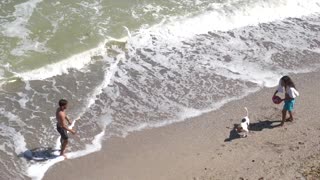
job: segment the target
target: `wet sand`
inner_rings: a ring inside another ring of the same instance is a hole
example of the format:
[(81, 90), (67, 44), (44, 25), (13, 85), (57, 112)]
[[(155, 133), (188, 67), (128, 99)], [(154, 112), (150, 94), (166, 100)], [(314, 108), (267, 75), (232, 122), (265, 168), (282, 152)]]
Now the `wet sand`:
[[(218, 110), (182, 122), (159, 128), (145, 130), (131, 133), (125, 138), (114, 137), (105, 142), (101, 151), (76, 159), (66, 160), (51, 167), (46, 173), (43, 179), (48, 180), (60, 179), (93, 180), (107, 179), (112, 180), (182, 180), (251, 179), (280, 179), (285, 180), (302, 179), (303, 175), (312, 174), (312, 170), (319, 171), (320, 157), (320, 82), (320, 72), (304, 74), (292, 75), (294, 81), (300, 94), (295, 103), (294, 122), (286, 122), (283, 127), (277, 127), (280, 123), (282, 105), (276, 105), (271, 102), (271, 97), (276, 88), (265, 88), (242, 99), (228, 103)], [(245, 114), (244, 106), (249, 108), (249, 115), (251, 122), (251, 132), (247, 138), (239, 138), (233, 130), (233, 126), (238, 123)]]

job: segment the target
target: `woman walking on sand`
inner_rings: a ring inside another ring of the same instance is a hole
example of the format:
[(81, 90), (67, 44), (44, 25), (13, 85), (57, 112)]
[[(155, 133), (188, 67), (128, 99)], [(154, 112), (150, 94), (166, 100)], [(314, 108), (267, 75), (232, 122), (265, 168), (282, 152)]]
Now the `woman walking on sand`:
[(280, 79), (278, 88), (275, 92), (273, 96), (275, 97), (278, 92), (282, 93), (285, 92), (285, 98), (283, 99), (281, 99), (281, 101), (285, 101), (282, 112), (282, 121), (280, 125), (283, 126), (286, 120), (286, 114), (288, 110), (290, 116), (287, 120), (288, 121), (293, 121), (293, 117), (292, 113), (294, 106), (295, 102), (295, 98), (299, 96), (299, 92), (296, 89), (295, 85), (289, 76), (284, 76)]

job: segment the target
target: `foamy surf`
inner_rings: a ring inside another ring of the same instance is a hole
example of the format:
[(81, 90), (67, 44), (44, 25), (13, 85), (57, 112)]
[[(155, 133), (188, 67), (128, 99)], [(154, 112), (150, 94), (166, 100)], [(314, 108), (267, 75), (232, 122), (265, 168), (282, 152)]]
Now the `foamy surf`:
[(150, 35), (156, 35), (164, 39), (170, 43), (176, 43), (186, 39), (191, 38), (198, 34), (205, 34), (211, 31), (227, 31), (247, 26), (255, 26), (261, 23), (265, 23), (282, 20), (286, 18), (291, 18), (307, 16), (320, 12), (320, 0), (314, 0), (307, 1), (299, 0), (283, 0), (281, 1), (254, 1), (246, 6), (239, 6), (237, 1), (234, 2), (230, 1), (222, 5), (217, 3), (212, 3), (210, 11), (193, 17), (186, 18), (182, 18), (177, 17), (153, 26), (147, 29), (143, 28), (139, 30), (140, 37), (138, 42), (145, 45), (152, 42)]
[[(94, 137), (91, 144), (87, 144), (85, 148), (86, 149), (76, 151), (74, 152), (69, 152), (65, 154), (68, 159), (73, 159), (81, 157), (92, 153), (100, 150), (101, 148), (102, 140), (104, 139), (105, 131), (106, 126), (112, 122), (112, 118), (110, 117), (105, 116), (102, 122), (101, 120), (100, 123), (102, 131)], [(46, 162), (37, 163), (30, 165), (27, 170), (27, 175), (34, 180), (41, 180), (48, 169), (55, 164), (65, 160), (65, 158), (61, 156), (59, 156), (59, 157), (45, 161)], [(60, 138), (58, 138), (55, 145), (56, 149), (60, 149)], [(76, 121), (73, 121), (73, 124), (69, 127), (71, 128), (75, 125)], [(58, 155), (59, 151), (55, 153)]]
[(226, 31), (246, 26), (255, 26), (261, 23), (266, 23), (280, 20), (291, 17), (299, 17), (311, 15), (320, 11), (320, 1), (316, 0), (312, 0), (307, 2), (300, 0), (284, 0), (280, 2), (271, 1), (255, 2), (248, 6), (238, 8), (237, 3), (230, 2), (225, 4), (222, 8), (219, 4), (211, 4), (212, 8), (209, 12), (193, 17), (182, 19), (178, 17), (173, 18), (169, 21), (164, 21), (161, 23), (146, 29), (140, 29), (132, 35), (126, 25), (124, 28), (129, 36), (118, 39), (110, 37), (93, 49), (77, 54), (53, 64), (48, 65), (44, 67), (23, 73), (17, 75), (25, 80), (43, 80), (54, 76), (68, 73), (68, 69), (75, 69), (80, 70), (90, 63), (93, 56), (103, 56), (107, 55), (107, 51), (104, 47), (106, 44), (114, 42), (123, 43), (127, 43), (128, 39), (132, 37), (134, 42), (134, 46), (145, 45), (152, 42), (150, 34), (156, 35), (168, 43), (176, 43), (199, 34), (205, 34), (209, 31), (215, 30), (218, 31)]
[(29, 1), (19, 4), (18, 4), (14, 6), (15, 10), (12, 15), (15, 19), (15, 20), (11, 22), (5, 23), (1, 26), (2, 31), (1, 31), (3, 35), (10, 37), (17, 37), (23, 39), (27, 38), (29, 36), (30, 32), (26, 27), (26, 25), (32, 15), (34, 10), (36, 7), (38, 3), (42, 2), (42, 0), (29, 0)]
[(11, 72), (15, 74), (15, 76), (20, 78), (26, 81), (35, 80), (42, 80), (50, 78), (56, 76), (64, 74), (68, 74), (69, 70), (73, 69), (77, 70), (81, 70), (87, 67), (91, 62), (92, 64), (92, 60), (95, 56), (99, 56), (103, 58), (108, 56), (112, 56), (112, 52), (111, 54), (109, 50), (121, 52), (125, 49), (127, 43), (131, 36), (131, 34), (128, 28), (124, 26), (124, 29), (128, 32), (128, 36), (118, 39), (110, 37), (106, 39), (103, 43), (101, 43), (96, 47), (91, 49), (72, 56), (68, 58), (52, 64), (47, 65), (38, 69), (33, 70), (22, 73)]
[(17, 73), (17, 76), (22, 79), (26, 81), (35, 80), (42, 80), (59, 75), (66, 74), (68, 73), (70, 69), (73, 69), (80, 70), (86, 67), (86, 65), (87, 65), (92, 62), (92, 58), (95, 56), (104, 56), (106, 55), (105, 42), (99, 44), (98, 47), (92, 49), (72, 56), (66, 59), (60, 61), (56, 63), (47, 65), (44, 67), (23, 73)]
[(152, 123), (142, 123), (137, 126), (128, 128), (123, 131), (122, 137), (125, 138), (129, 133), (137, 131), (141, 131), (147, 129), (157, 128), (170, 125), (176, 123), (185, 121), (185, 120), (200, 116), (201, 115), (209, 112), (214, 111), (220, 108), (224, 105), (230, 102), (238, 100), (243, 98), (261, 89), (259, 88), (256, 88), (252, 89), (248, 89), (248, 90), (244, 92), (244, 94), (238, 97), (234, 97), (226, 99), (217, 103), (212, 106), (202, 110), (185, 107), (180, 106), (181, 110), (177, 115), (177, 118), (164, 120), (162, 122)]

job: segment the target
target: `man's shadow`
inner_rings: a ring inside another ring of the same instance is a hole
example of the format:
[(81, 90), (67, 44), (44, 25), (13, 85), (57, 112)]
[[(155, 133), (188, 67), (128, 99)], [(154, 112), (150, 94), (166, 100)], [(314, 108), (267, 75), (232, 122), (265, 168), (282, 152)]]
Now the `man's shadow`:
[(26, 150), (26, 151), (18, 155), (18, 157), (22, 157), (30, 161), (39, 161), (37, 162), (45, 161), (59, 157), (60, 151), (60, 149), (56, 149), (49, 147), (38, 147), (40, 148), (35, 148), (30, 150)]
[[(262, 131), (264, 129), (271, 129), (282, 126), (280, 125), (281, 121), (276, 121), (264, 120), (266, 121), (261, 121), (253, 123), (252, 122), (249, 126), (249, 131)], [(234, 124), (234, 126), (232, 130), (230, 132), (229, 137), (224, 140), (224, 142), (230, 142), (235, 139), (241, 138), (240, 134), (237, 132), (236, 127), (240, 124)], [(280, 124), (272, 125), (275, 123), (279, 123)]]

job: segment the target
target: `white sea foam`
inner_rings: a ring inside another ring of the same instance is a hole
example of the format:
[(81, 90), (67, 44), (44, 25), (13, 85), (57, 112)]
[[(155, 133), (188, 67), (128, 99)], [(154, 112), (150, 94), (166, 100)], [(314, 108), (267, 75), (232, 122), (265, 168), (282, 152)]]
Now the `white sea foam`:
[(0, 27), (1, 33), (3, 36), (17, 38), (21, 39), (21, 41), (19, 42), (17, 47), (11, 50), (11, 54), (17, 56), (23, 56), (26, 51), (30, 51), (45, 52), (49, 50), (45, 47), (45, 42), (40, 42), (36, 40), (32, 40), (28, 37), (31, 33), (27, 26), (30, 19), (34, 11), (38, 4), (42, 2), (42, 0), (29, 0), (29, 1), (19, 4), (18, 4), (14, 6), (15, 10), (11, 16), (15, 18), (13, 19), (15, 20), (4, 23), (2, 23)]
[(16, 38), (22, 39), (20, 40), (22, 41), (18, 42), (18, 46), (10, 51), (11, 54), (15, 56), (23, 56), (27, 50), (28, 51), (47, 52), (48, 50), (46, 46), (46, 42), (39, 42), (38, 40), (29, 38), (31, 31), (29, 30), (27, 26), (32, 15), (38, 4), (42, 2), (44, 0), (29, 0), (29, 1), (19, 4), (18, 4), (14, 6), (15, 10), (11, 16), (14, 17), (14, 20), (3, 23), (1, 23), (0, 27), (1, 33), (3, 36)]
[(0, 80), (3, 79), (4, 73), (4, 68), (3, 70), (0, 66)]
[[(22, 73), (15, 73), (17, 77), (19, 77), (26, 81), (31, 80), (41, 80), (53, 77), (58, 75), (67, 74), (70, 69), (75, 69), (80, 70), (84, 68), (93, 61), (91, 61), (91, 60), (93, 56), (101, 56), (106, 58), (107, 53), (107, 49), (105, 48), (105, 44), (109, 41), (114, 41), (126, 43), (131, 36), (131, 35), (127, 27), (124, 27), (128, 33), (128, 37), (122, 37), (124, 38), (117, 39), (110, 37), (105, 41), (101, 43), (96, 47), (91, 49), (72, 56), (66, 59), (59, 61), (59, 62), (47, 65), (38, 69), (33, 70)], [(117, 62), (115, 64), (111, 65), (110, 70), (113, 71), (113, 70), (121, 58), (123, 55), (119, 55)], [(110, 72), (112, 73), (107, 73), (106, 79), (107, 78), (114, 72)], [(109, 82), (103, 82), (105, 83), (100, 86), (105, 86), (104, 84)]]
[(0, 108), (0, 114), (7, 118), (9, 122), (11, 125), (15, 123), (21, 127), (25, 126), (26, 124), (25, 122), (21, 120), (19, 116), (16, 115), (11, 112), (5, 110), (4, 108)]
[[(5, 80), (5, 79), (4, 75), (5, 77), (5, 71), (10, 71), (11, 66), (10, 65), (9, 63), (4, 63), (0, 64), (0, 81)], [(1, 86), (1, 81), (0, 83), (0, 88)]]
[[(3, 137), (7, 137), (8, 140), (13, 141), (10, 144), (14, 145), (8, 148), (12, 148), (16, 154), (16, 155), (20, 155), (18, 154), (22, 153), (27, 150), (26, 145), (26, 143), (24, 137), (21, 133), (16, 131), (14, 128), (7, 126), (2, 123), (1, 125), (0, 123), (0, 135)], [(9, 144), (9, 143), (7, 144), (8, 146)]]
[(47, 52), (49, 50), (46, 46), (46, 42), (39, 42), (35, 40), (36, 41), (33, 41), (29, 39), (24, 39), (16, 48), (12, 49), (10, 53), (15, 56), (22, 56), (26, 53), (24, 52), (31, 51), (42, 52)]
[[(87, 144), (85, 149), (73, 152), (66, 153), (67, 158), (70, 159), (78, 158), (100, 150), (102, 146), (101, 146), (104, 134), (105, 134), (105, 128), (112, 122), (112, 118), (110, 116), (106, 115), (107, 116), (102, 116), (100, 120), (99, 120), (101, 127), (102, 131), (94, 137), (91, 144)], [(53, 165), (64, 160), (64, 158), (62, 157), (56, 157), (58, 158), (48, 160), (48, 161), (36, 163), (28, 167), (27, 171), (27, 175), (34, 180), (41, 180), (43, 177), (46, 171)], [(60, 144), (59, 138), (58, 138), (56, 143), (56, 147), (59, 148)], [(71, 126), (71, 127), (74, 125), (75, 121), (74, 122)]]
[(19, 73), (18, 76), (24, 80), (41, 80), (49, 78), (54, 76), (61, 75), (65, 73), (68, 73), (69, 69), (77, 69), (79, 70), (83, 68), (90, 63), (91, 63), (91, 58), (94, 56), (104, 56), (106, 52), (106, 50), (104, 46), (105, 42), (104, 43), (100, 43), (98, 47), (83, 52), (72, 56), (64, 60), (60, 61), (56, 63), (47, 65), (38, 69), (37, 69), (23, 73)]
[[(101, 94), (103, 90), (104, 89), (110, 84), (114, 76), (118, 69), (118, 65), (120, 61), (125, 59), (125, 55), (122, 53), (120, 53), (117, 57), (115, 62), (112, 62), (112, 59), (107, 57), (107, 56), (104, 56), (104, 59), (112, 63), (109, 68), (105, 70), (105, 74), (103, 80), (100, 85), (95, 88), (92, 92), (90, 97), (87, 105), (87, 108), (90, 108), (94, 103), (96, 101), (97, 95)], [(110, 41), (115, 41), (123, 43), (127, 43), (128, 41), (132, 36), (129, 30), (126, 26), (123, 26), (127, 32), (128, 35), (129, 36), (118, 39), (110, 38)], [(123, 51), (119, 49), (119, 53)], [(106, 53), (104, 54), (106, 55)]]
[(139, 32), (140, 36), (138, 36), (139, 40), (137, 42), (144, 45), (152, 43), (149, 35), (156, 35), (165, 39), (170, 43), (180, 42), (181, 39), (191, 38), (198, 34), (205, 34), (209, 31), (217, 30), (218, 31), (226, 31), (246, 26), (254, 25), (280, 20), (291, 17), (300, 17), (309, 15), (320, 12), (320, 0), (311, 0), (307, 1), (303, 0), (289, 0), (275, 1), (269, 0), (271, 1), (265, 1), (253, 2), (249, 5), (245, 6), (230, 2), (225, 4), (213, 4), (211, 11), (194, 17), (182, 19), (176, 18), (169, 20), (172, 22), (164, 22), (147, 29), (142, 28)]
[(100, 85), (95, 88), (91, 94), (91, 97), (93, 98), (90, 98), (88, 103), (87, 108), (91, 107), (93, 105), (97, 98), (97, 95), (101, 94), (103, 90), (104, 89), (109, 85), (113, 78), (116, 71), (117, 71), (119, 62), (125, 57), (123, 56), (125, 55), (121, 54), (119, 55), (118, 55), (115, 62), (111, 64), (109, 68), (105, 71), (105, 75), (104, 79)]
[[(224, 31), (250, 25), (256, 25), (260, 23), (268, 22), (291, 17), (299, 17), (312, 14), (320, 11), (319, 0), (311, 0), (307, 2), (300, 0), (283, 0), (281, 3), (273, 1), (269, 2), (267, 1), (252, 3), (252, 5), (243, 7), (239, 7), (233, 4), (224, 4), (223, 7), (212, 5), (212, 11), (195, 17), (183, 19), (174, 18), (171, 22), (165, 24), (161, 23), (150, 28), (146, 29), (143, 28), (133, 35), (132, 45), (137, 46), (146, 46), (152, 42), (149, 35), (155, 34), (158, 38), (162, 38), (168, 43), (172, 43), (179, 42), (183, 39), (190, 38), (197, 34), (202, 34), (214, 30), (219, 30)], [(59, 62), (45, 66), (44, 67), (20, 74), (20, 77), (27, 80), (45, 79), (68, 72), (68, 69), (80, 69), (86, 66), (90, 61), (92, 56), (97, 55), (105, 55), (105, 42), (92, 49), (75, 55)], [(123, 41), (128, 40), (125, 38), (118, 41)]]
[(19, 103), (22, 108), (25, 108), (26, 107), (26, 103), (29, 101), (29, 97), (27, 96), (28, 95), (20, 92), (18, 93), (17, 94), (22, 98), (18, 100)]
[(26, 145), (26, 143), (23, 135), (19, 132), (17, 133), (13, 136), (13, 138), (15, 149), (16, 154), (18, 155), (23, 152), (27, 150)]
[(187, 119), (193, 118), (212, 111), (216, 110), (220, 108), (224, 105), (232, 101), (238, 100), (243, 98), (253, 93), (258, 91), (260, 88), (258, 87), (256, 88), (246, 89), (244, 90), (242, 95), (234, 97), (226, 98), (223, 100), (213, 104), (212, 106), (205, 109), (200, 109), (202, 110), (180, 106), (181, 111), (177, 113), (177, 118), (173, 119), (163, 120), (161, 122), (157, 122), (151, 123), (150, 122), (146, 123), (141, 123), (137, 126), (127, 128), (122, 131), (122, 136), (123, 138), (127, 136), (130, 132), (139, 131), (146, 129), (155, 128), (161, 127), (180, 122), (184, 121)]
[(252, 82), (265, 87), (273, 87), (277, 84), (278, 80), (278, 77), (282, 76), (281, 75), (278, 71), (267, 71), (262, 68), (259, 64), (255, 63), (245, 63), (245, 64), (241, 61), (237, 62), (236, 62), (228, 64), (219, 62), (216, 64), (215, 73), (227, 77), (231, 79), (237, 79), (242, 80), (248, 82)]
[(87, 8), (95, 11), (95, 14), (101, 16), (102, 12), (101, 11), (103, 8), (100, 1), (88, 2), (83, 2), (83, 1), (79, 3), (77, 3), (85, 8)]
[(15, 20), (14, 21), (3, 24), (2, 29), (2, 34), (9, 37), (17, 37), (22, 39), (28, 37), (30, 32), (26, 27), (26, 25), (28, 22), (33, 13), (33, 12), (36, 7), (38, 3), (42, 2), (42, 0), (29, 0), (29, 1), (19, 4), (15, 5), (15, 10), (13, 14), (13, 17), (15, 17)]
[[(211, 11), (194, 17), (182, 19), (175, 18), (156, 25), (147, 29), (143, 28), (133, 35), (131, 40), (128, 42), (130, 46), (137, 48), (149, 48), (156, 52), (161, 51), (161, 46), (166, 44), (176, 48), (180, 46), (182, 41), (186, 41), (198, 34), (206, 34), (210, 31), (226, 31), (247, 26), (254, 26), (262, 23), (266, 23), (292, 17), (299, 17), (311, 15), (320, 12), (320, 0), (312, 0), (308, 1), (298, 0), (286, 0), (276, 1), (270, 0), (268, 1), (257, 1), (250, 3), (246, 6), (236, 1), (231, 1), (224, 3), (212, 4)], [(271, 87), (276, 85), (280, 75), (294, 72), (279, 67), (276, 71), (266, 70), (260, 63), (245, 63), (239, 56), (237, 60), (233, 60), (232, 63), (227, 63), (214, 61), (214, 64), (210, 64), (217, 74), (235, 79), (239, 79), (256, 83), (262, 86)], [(157, 62), (166, 67), (173, 67), (172, 63), (168, 61), (168, 57), (156, 53), (156, 55), (152, 55), (152, 59), (157, 59)], [(226, 46), (238, 49), (242, 46), (229, 42)], [(209, 63), (211, 57), (205, 57), (205, 53), (200, 59), (206, 59)], [(159, 45), (153, 45), (153, 39), (155, 36)], [(267, 63), (268, 59), (262, 55), (263, 64)], [(298, 48), (296, 46), (292, 46), (288, 43), (288, 47)], [(297, 71), (301, 72), (306, 70), (302, 69)], [(230, 51), (227, 48), (225, 52)]]

